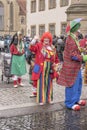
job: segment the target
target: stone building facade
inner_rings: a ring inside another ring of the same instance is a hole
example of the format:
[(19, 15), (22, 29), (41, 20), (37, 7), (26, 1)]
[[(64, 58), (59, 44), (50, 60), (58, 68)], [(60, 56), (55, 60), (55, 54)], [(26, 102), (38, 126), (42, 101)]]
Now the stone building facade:
[(68, 8), (66, 12), (67, 14), (67, 21), (70, 21), (76, 18), (82, 18), (81, 25), (80, 31), (81, 29), (81, 31), (84, 35), (87, 34), (87, 0), (71, 0), (71, 4)]
[(33, 35), (37, 35), (41, 36), (45, 31), (50, 31), (53, 35), (57, 35), (58, 37), (61, 33), (64, 34), (65, 34), (65, 29), (67, 24), (66, 20), (67, 22), (67, 14), (65, 12), (68, 7), (69, 7), (70, 3), (70, 1), (68, 0), (27, 0), (27, 34), (32, 36), (31, 37), (35, 36)]
[(78, 18), (80, 17), (84, 19), (80, 22), (82, 23), (81, 30), (82, 33), (85, 34), (87, 33), (87, 0), (27, 0), (27, 30), (27, 34), (30, 34), (32, 36), (39, 34), (40, 36), (45, 31), (50, 31), (54, 36), (54, 34), (59, 35), (62, 33), (65, 34), (65, 30), (67, 23), (67, 21), (70, 21), (76, 18)]
[(23, 34), (26, 34), (26, 0), (0, 0), (0, 35), (10, 34), (11, 35), (20, 30), (20, 32), (21, 30)]

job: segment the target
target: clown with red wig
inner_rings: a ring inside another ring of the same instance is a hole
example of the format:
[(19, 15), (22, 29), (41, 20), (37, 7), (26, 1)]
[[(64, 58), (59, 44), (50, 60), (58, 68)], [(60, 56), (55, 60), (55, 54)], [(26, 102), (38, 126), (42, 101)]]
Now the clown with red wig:
[(55, 53), (54, 49), (55, 50), (52, 44), (52, 37), (51, 33), (47, 32), (45, 32), (42, 36), (40, 42), (36, 44), (35, 45), (36, 39), (35, 37), (30, 44), (30, 45), (29, 49), (36, 54), (35, 63), (32, 74), (32, 80), (35, 81), (36, 81), (37, 85), (37, 102), (41, 104), (39, 105), (43, 105), (45, 103), (52, 103), (53, 99), (53, 87), (52, 82), (56, 75), (58, 78), (58, 76), (55, 71), (54, 67), (57, 62), (58, 64), (58, 59), (56, 57)]

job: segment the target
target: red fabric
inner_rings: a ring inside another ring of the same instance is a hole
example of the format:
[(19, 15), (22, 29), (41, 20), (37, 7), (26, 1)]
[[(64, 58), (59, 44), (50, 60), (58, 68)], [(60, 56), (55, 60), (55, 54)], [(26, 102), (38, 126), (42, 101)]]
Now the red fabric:
[(52, 79), (56, 78), (56, 81), (58, 81), (59, 74), (55, 71), (54, 72), (51, 76)]
[(18, 78), (18, 83), (20, 84), (22, 80), (20, 79), (22, 78)]
[(66, 28), (66, 32), (67, 34), (70, 30), (70, 24), (68, 24)]
[[(61, 86), (71, 87), (74, 83), (76, 79), (78, 73), (81, 67), (82, 59), (81, 53), (80, 53), (76, 44), (74, 40), (69, 36), (68, 35), (68, 39), (67, 37), (64, 53), (64, 61), (62, 69), (60, 72), (60, 74), (58, 80), (58, 84), (63, 85)], [(77, 57), (79, 61), (76, 61), (72, 60), (72, 56), (76, 56)]]
[(18, 51), (17, 47), (13, 44), (10, 46), (10, 50), (11, 54), (17, 55), (21, 55), (24, 54), (24, 50), (23, 49), (22, 53)]
[(33, 87), (37, 88), (37, 80), (34, 80), (33, 83)]
[(15, 85), (17, 85), (17, 80), (14, 80), (13, 83)]
[(33, 95), (36, 96), (37, 96), (37, 92), (33, 92)]
[(56, 52), (55, 57), (55, 64), (58, 64), (59, 63), (58, 54)]
[[(44, 58), (43, 53), (42, 55), (41, 50), (43, 46), (43, 44), (42, 43), (38, 43), (35, 45), (31, 45), (29, 49), (33, 52), (35, 53), (35, 64), (38, 64), (40, 67), (40, 69), (38, 73), (36, 73), (32, 71), (32, 80), (38, 80), (42, 71), (43, 71), (43, 67), (44, 63), (43, 65), (45, 59)], [(55, 56), (54, 55), (50, 58), (50, 62), (55, 63)]]
[(84, 48), (87, 46), (87, 39), (83, 38), (85, 39), (81, 39), (80, 42), (79, 42), (81, 47)]
[(35, 53), (35, 64), (38, 64), (40, 67), (40, 69), (38, 73), (34, 73), (32, 70), (32, 80), (38, 80), (40, 76), (40, 74), (42, 70), (43, 65), (42, 67), (41, 64), (42, 62), (43, 64), (44, 58), (40, 51), (42, 48), (42, 43), (37, 43), (37, 44), (33, 46), (32, 44), (29, 49), (31, 49), (29, 50)]

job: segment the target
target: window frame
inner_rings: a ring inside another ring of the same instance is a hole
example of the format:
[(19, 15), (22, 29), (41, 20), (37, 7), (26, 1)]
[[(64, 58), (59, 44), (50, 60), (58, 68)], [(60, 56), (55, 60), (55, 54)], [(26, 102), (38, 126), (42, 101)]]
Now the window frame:
[[(67, 27), (67, 22), (61, 22), (61, 30), (61, 34), (66, 34), (66, 31), (62, 31), (63, 30), (62, 27), (65, 23)], [(65, 29), (66, 30), (66, 26)]]
[(60, 7), (64, 7), (69, 5), (69, 0), (60, 0)]
[[(39, 27), (39, 35), (41, 38), (42, 35), (45, 31), (45, 24), (40, 24)], [(40, 32), (40, 27), (41, 27), (44, 26), (44, 31), (41, 35)]]
[[(53, 9), (56, 8), (56, 0), (55, 0), (55, 5), (54, 2), (53, 2), (53, 4), (51, 5), (51, 0), (48, 0), (48, 5), (49, 7), (48, 7), (49, 9)], [(53, 1), (54, 1), (54, 0)]]
[[(45, 0), (39, 0), (39, 11), (45, 11)], [(44, 1), (43, 9), (42, 7), (41, 9), (42, 6), (40, 2), (43, 1)]]
[[(48, 29), (51, 34), (53, 35), (55, 35), (56, 29), (56, 23), (49, 23), (49, 29)], [(55, 28), (54, 33), (54, 34), (50, 31), (50, 26), (52, 26), (53, 24)]]
[[(31, 13), (35, 13), (36, 11), (36, 0), (31, 0), (30, 7), (30, 11)], [(35, 8), (32, 8), (33, 4), (32, 2), (35, 2)]]
[[(36, 34), (36, 25), (32, 25), (30, 26), (31, 32), (30, 30), (31, 34), (32, 39)], [(32, 34), (32, 27), (35, 27), (35, 33)]]

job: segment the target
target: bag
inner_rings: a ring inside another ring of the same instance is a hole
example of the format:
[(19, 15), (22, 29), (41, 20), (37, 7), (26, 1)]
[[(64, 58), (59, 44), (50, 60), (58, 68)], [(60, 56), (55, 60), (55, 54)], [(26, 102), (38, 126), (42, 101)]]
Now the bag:
[(37, 64), (35, 64), (33, 71), (33, 72), (38, 73), (40, 69), (40, 66)]

